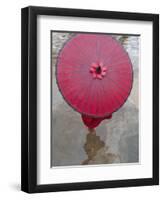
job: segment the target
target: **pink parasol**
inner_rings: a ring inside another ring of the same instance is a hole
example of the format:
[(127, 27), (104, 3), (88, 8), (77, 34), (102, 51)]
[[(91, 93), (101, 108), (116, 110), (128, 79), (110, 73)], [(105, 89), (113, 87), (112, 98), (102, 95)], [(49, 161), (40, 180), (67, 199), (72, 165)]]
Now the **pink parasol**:
[(129, 57), (127, 53), (121, 44), (110, 36), (106, 35), (90, 34), (78, 34), (68, 41), (61, 50), (58, 57), (56, 74), (58, 86), (63, 96), (67, 103), (82, 115), (82, 119), (85, 125), (90, 128), (94, 128), (99, 125), (102, 120), (111, 118), (113, 112), (117, 111), (126, 101), (130, 93), (132, 86), (133, 76), (132, 65)]

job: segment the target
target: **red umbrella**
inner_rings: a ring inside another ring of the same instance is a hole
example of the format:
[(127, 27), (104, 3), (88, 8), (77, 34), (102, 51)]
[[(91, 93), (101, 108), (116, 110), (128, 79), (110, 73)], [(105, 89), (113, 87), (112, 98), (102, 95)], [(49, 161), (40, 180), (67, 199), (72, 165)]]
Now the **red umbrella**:
[(85, 125), (90, 128), (95, 128), (104, 119), (111, 118), (113, 112), (117, 111), (126, 101), (130, 93), (132, 86), (133, 76), (132, 65), (129, 57), (127, 53), (124, 49), (122, 45), (115, 39), (110, 36), (106, 35), (90, 34), (78, 34), (68, 41), (61, 50), (58, 57), (57, 62), (57, 68), (56, 72), (57, 82), (60, 90), (63, 96), (67, 103), (77, 111), (82, 114), (82, 118)]

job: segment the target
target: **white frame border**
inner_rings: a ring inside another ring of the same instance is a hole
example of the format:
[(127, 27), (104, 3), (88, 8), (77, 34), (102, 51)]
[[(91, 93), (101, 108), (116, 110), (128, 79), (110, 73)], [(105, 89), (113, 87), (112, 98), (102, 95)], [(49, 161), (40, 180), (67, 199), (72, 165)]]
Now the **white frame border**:
[[(38, 90), (37, 115), (37, 144), (38, 148), (37, 163), (38, 168), (37, 171), (37, 184), (52, 184), (59, 183), (82, 182), (92, 181), (115, 180), (146, 178), (152, 178), (152, 118), (152, 49), (152, 22), (147, 22), (128, 20), (93, 19), (91, 18), (67, 17), (47, 16), (39, 15), (37, 18), (37, 62), (38, 74), (37, 76), (38, 84), (37, 92)], [(113, 165), (114, 164), (95, 166), (67, 167), (55, 168), (51, 168), (50, 163), (50, 140), (51, 136), (50, 127), (50, 115), (51, 111), (50, 100), (51, 95), (50, 92), (50, 77), (51, 70), (50, 53), (50, 42), (51, 30), (71, 31), (92, 32), (120, 33), (129, 34), (141, 34), (141, 48), (140, 52), (141, 62), (140, 70), (139, 70), (141, 77), (140, 103), (141, 107), (139, 105), (140, 111), (140, 129), (141, 141), (140, 145), (141, 153), (141, 164), (133, 165), (129, 164)]]

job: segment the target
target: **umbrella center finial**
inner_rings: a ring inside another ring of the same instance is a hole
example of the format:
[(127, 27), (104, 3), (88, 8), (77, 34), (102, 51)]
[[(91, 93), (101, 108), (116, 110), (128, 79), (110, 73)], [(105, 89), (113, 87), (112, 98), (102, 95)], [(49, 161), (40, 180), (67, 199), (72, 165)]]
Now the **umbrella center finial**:
[(97, 74), (101, 74), (102, 70), (100, 64), (98, 67), (97, 65), (96, 72)]
[(101, 79), (106, 75), (107, 67), (104, 66), (102, 62), (98, 62), (96, 63), (92, 63), (91, 67), (90, 68), (90, 73), (92, 73), (93, 78)]

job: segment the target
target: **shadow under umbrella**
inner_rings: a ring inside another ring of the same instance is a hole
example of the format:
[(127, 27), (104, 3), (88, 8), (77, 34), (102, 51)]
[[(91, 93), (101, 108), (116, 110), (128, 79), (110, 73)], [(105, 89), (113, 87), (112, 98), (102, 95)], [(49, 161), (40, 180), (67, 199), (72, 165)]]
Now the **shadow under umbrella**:
[(89, 129), (88, 128), (89, 132), (86, 137), (86, 143), (84, 145), (84, 149), (88, 157), (87, 159), (82, 162), (83, 165), (88, 164), (89, 164), (89, 160), (90, 162), (96, 155), (99, 150), (105, 146), (105, 143), (101, 140), (99, 136), (96, 135), (96, 133), (95, 129)]

